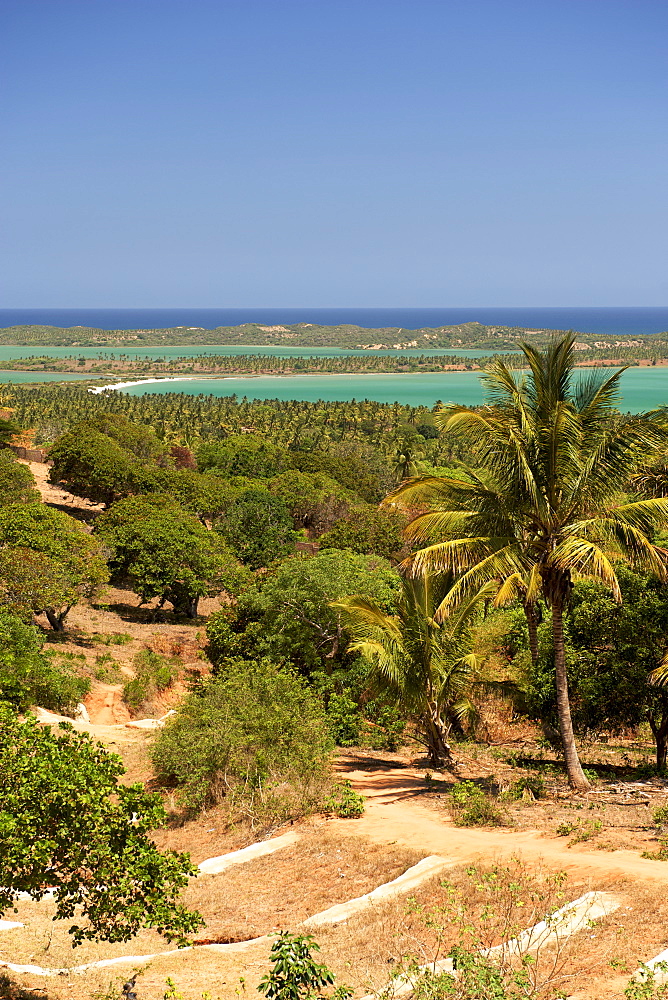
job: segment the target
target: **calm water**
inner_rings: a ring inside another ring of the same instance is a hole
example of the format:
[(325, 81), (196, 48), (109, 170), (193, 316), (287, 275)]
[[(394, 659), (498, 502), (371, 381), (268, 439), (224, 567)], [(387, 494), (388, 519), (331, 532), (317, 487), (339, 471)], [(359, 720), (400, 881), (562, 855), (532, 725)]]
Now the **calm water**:
[[(476, 406), (484, 400), (478, 374), (465, 372), (434, 374), (320, 375), (181, 380), (133, 386), (123, 390), (133, 395), (175, 392), (211, 395), (221, 397), (235, 394), (240, 398), (318, 401), (368, 399), (386, 403), (399, 402), (403, 404), (432, 406), (438, 400)], [(668, 403), (668, 367), (630, 368), (623, 376), (620, 408), (626, 411), (638, 412)]]
[(85, 378), (90, 378), (90, 374), (88, 376), (66, 373), (67, 374), (51, 372), (39, 373), (14, 371), (6, 372), (0, 371), (0, 383), (26, 383), (58, 381), (58, 382), (71, 381), (75, 381)]
[(398, 327), (408, 330), (457, 324), (474, 321), (489, 325), (519, 326), (531, 329), (572, 329), (577, 331), (611, 335), (639, 335), (668, 331), (668, 307), (538, 307), (534, 308), (486, 307), (459, 307), (386, 309), (382, 308), (319, 308), (151, 309), (0, 309), (0, 327), (29, 324), (52, 325), (61, 327), (86, 326), (103, 329), (147, 329), (183, 326), (210, 329), (220, 326), (234, 326), (249, 322), (257, 322), (263, 325), (292, 324), (303, 322), (325, 325), (353, 324), (369, 328)]

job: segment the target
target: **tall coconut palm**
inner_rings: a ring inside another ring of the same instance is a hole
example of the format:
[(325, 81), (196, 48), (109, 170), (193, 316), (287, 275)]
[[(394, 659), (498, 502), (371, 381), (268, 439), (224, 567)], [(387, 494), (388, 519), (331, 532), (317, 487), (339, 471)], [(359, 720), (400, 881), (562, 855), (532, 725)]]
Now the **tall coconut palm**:
[(473, 653), (470, 626), (480, 601), (492, 593), (489, 588), (462, 601), (453, 613), (440, 622), (435, 620), (435, 612), (442, 603), (452, 579), (443, 573), (437, 577), (426, 575), (402, 580), (402, 591), (394, 614), (388, 614), (364, 597), (352, 596), (334, 605), (341, 613), (352, 642), (350, 649), (364, 655), (370, 662), (381, 685), (391, 692), (417, 723), (430, 760), (436, 766), (451, 766), (453, 762), (448, 740), (453, 726), (458, 726), (473, 711), (469, 696), (472, 680), (481, 659)]
[(624, 418), (615, 410), (622, 370), (576, 380), (573, 338), (569, 334), (542, 351), (522, 345), (528, 373), (514, 373), (499, 361), (491, 364), (482, 376), (487, 392), (487, 405), (477, 410), (461, 406), (445, 407), (435, 419), (444, 430), (462, 436), (475, 457), (475, 469), (466, 469), (471, 482), (453, 478), (417, 477), (399, 486), (384, 502), (420, 510), (406, 529), (407, 538), (420, 549), (410, 558), (410, 573), (446, 572), (459, 576), (436, 615), (443, 617), (454, 604), (492, 580), (506, 593), (520, 582), (523, 602), (533, 607), (540, 596), (551, 609), (556, 690), (560, 732), (569, 782), (578, 791), (590, 787), (579, 761), (572, 727), (564, 649), (563, 616), (574, 580), (589, 577), (607, 586), (617, 601), (622, 599), (613, 563), (620, 558), (666, 579), (666, 551), (651, 543), (651, 530), (668, 524), (668, 498), (630, 499), (621, 493), (632, 475), (666, 444), (666, 432), (659, 419), (647, 414)]

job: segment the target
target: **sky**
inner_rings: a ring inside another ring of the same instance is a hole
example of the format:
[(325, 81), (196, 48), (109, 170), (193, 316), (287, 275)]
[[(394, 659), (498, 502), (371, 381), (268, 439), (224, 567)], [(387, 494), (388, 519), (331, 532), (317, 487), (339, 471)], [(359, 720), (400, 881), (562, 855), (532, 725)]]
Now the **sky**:
[(668, 305), (668, 176), (668, 4), (661, 0), (186, 0), (3, 0), (0, 4), (0, 181), (3, 191), (0, 225), (0, 305), (7, 307), (340, 307)]

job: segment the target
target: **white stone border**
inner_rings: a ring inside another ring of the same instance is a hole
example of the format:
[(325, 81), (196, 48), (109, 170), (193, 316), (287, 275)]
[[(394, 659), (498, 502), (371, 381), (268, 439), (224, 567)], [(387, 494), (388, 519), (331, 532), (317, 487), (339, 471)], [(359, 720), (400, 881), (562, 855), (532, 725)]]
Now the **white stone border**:
[[(421, 883), (443, 868), (456, 862), (436, 856), (430, 856), (410, 868), (399, 877), (362, 896), (327, 909), (303, 922), (306, 927), (340, 923), (375, 902), (407, 891)], [(270, 940), (268, 934), (251, 940), (226, 944), (211, 944), (190, 946), (154, 954), (125, 956), (102, 960), (64, 969), (48, 969), (44, 967), (0, 962), (0, 966), (16, 973), (26, 973), (39, 976), (50, 976), (64, 974), (83, 973), (91, 969), (131, 963), (136, 964), (146, 963), (156, 958), (204, 949), (220, 952), (240, 951)], [(273, 840), (262, 842), (236, 852), (206, 861), (203, 865), (215, 864), (215, 872), (210, 867), (205, 870), (199, 869), (205, 874), (217, 874), (229, 866), (261, 856), (284, 847), (298, 839), (296, 834), (290, 833)]]
[[(520, 956), (549, 944), (557, 944), (581, 930), (591, 926), (592, 922), (615, 912), (620, 906), (619, 900), (610, 893), (592, 891), (561, 908), (542, 921), (524, 931), (517, 937), (492, 948), (483, 950), (482, 954), (489, 957)], [(417, 981), (421, 975), (428, 973), (435, 975), (446, 973), (456, 975), (451, 957), (422, 966), (412, 975), (399, 977), (389, 983), (386, 988), (393, 998), (406, 995), (414, 990)], [(378, 993), (364, 995), (363, 1000), (377, 1000)]]

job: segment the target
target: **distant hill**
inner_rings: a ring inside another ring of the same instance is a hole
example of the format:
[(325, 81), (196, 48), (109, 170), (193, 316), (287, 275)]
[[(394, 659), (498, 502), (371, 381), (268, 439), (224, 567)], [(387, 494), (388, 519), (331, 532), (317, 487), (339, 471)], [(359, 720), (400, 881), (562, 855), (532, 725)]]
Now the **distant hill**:
[[(98, 346), (102, 347), (191, 345), (266, 345), (304, 347), (326, 347), (374, 349), (390, 348), (407, 349), (462, 348), (503, 350), (516, 347), (519, 340), (528, 340), (538, 345), (543, 344), (553, 335), (564, 331), (523, 329), (516, 327), (488, 326), (475, 322), (458, 325), (415, 330), (392, 328), (369, 329), (353, 325), (323, 326), (302, 323), (289, 326), (252, 324), (211, 329), (188, 327), (161, 329), (109, 330), (81, 327), (62, 328), (53, 326), (25, 325), (0, 329), (0, 344), (48, 346)], [(579, 347), (606, 350), (639, 348), (642, 352), (655, 350), (664, 355), (668, 342), (668, 332), (642, 337), (604, 337), (599, 334), (577, 333)]]

